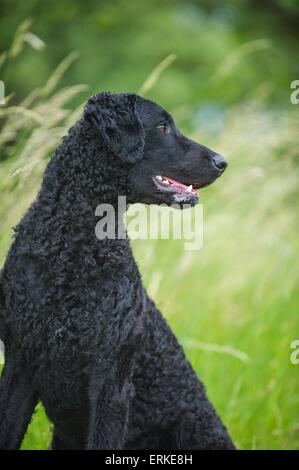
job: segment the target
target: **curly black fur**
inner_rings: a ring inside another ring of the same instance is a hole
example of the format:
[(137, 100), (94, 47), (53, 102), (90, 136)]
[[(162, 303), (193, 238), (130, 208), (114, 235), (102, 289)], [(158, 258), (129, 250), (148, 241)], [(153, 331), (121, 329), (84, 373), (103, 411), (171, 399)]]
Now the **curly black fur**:
[[(155, 134), (159, 112), (174, 126), (170, 116), (157, 105), (131, 94), (117, 94), (102, 93), (90, 99), (80, 120), (71, 128), (49, 163), (38, 196), (16, 229), (15, 238), (1, 274), (0, 335), (6, 345), (6, 361), (0, 382), (0, 449), (18, 448), (39, 398), (54, 426), (52, 449), (232, 449), (233, 443), (208, 400), (203, 388), (162, 316), (146, 293), (128, 239), (98, 240), (95, 235), (95, 209), (99, 203), (107, 202), (117, 207), (117, 197), (122, 194), (130, 202), (170, 202), (169, 195), (160, 193), (147, 175), (158, 167), (161, 160), (172, 176), (188, 183), (193, 176), (209, 184), (220, 173), (211, 162), (215, 156), (213, 152), (185, 138), (173, 126), (173, 137), (161, 145), (162, 136)], [(183, 152), (186, 156), (190, 172), (175, 160)]]

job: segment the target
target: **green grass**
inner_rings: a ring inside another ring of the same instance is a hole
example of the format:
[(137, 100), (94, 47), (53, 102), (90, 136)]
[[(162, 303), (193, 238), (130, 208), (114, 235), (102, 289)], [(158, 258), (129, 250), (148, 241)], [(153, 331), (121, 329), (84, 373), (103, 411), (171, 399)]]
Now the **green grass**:
[[(259, 89), (250, 101), (228, 109), (222, 129), (214, 137), (202, 129), (193, 137), (223, 153), (229, 161), (229, 168), (221, 179), (201, 193), (201, 202), (204, 208), (204, 243), (201, 251), (185, 252), (182, 240), (133, 241), (133, 247), (146, 286), (183, 345), (187, 356), (206, 386), (209, 396), (230, 431), (237, 446), (243, 449), (299, 449), (299, 366), (290, 364), (291, 342), (299, 337), (299, 273), (298, 262), (299, 240), (298, 202), (299, 190), (298, 157), (298, 116), (292, 106), (284, 111), (269, 109), (263, 105), (263, 89)], [(78, 113), (65, 110), (65, 102), (81, 89), (75, 88), (56, 93), (54, 89), (59, 77), (54, 75), (46, 87), (21, 105), (34, 113), (25, 115), (20, 109), (9, 107), (1, 111), (6, 124), (1, 128), (0, 137), (4, 158), (0, 165), (0, 257), (3, 262), (10, 243), (11, 227), (17, 223), (38, 190), (42, 173), (50, 152)], [(51, 427), (40, 405), (30, 426), (23, 444), (23, 449), (45, 449), (49, 446)], [(184, 123), (184, 107), (173, 112)], [(14, 137), (12, 146), (9, 135)]]

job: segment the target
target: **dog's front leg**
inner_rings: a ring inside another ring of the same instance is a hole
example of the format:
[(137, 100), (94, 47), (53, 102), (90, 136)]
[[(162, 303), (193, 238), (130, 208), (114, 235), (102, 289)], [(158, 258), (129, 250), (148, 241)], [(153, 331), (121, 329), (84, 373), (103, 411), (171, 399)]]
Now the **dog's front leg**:
[(125, 440), (127, 436), (127, 430), (130, 407), (134, 392), (134, 388), (132, 384), (132, 379), (135, 362), (135, 357), (139, 346), (141, 334), (139, 329), (135, 327), (134, 331), (123, 345), (108, 358), (104, 362), (103, 358), (98, 358), (95, 362), (94, 369), (90, 383), (89, 398), (90, 396), (90, 422), (87, 449), (94, 449), (117, 450), (123, 449)]
[(112, 373), (107, 378), (107, 382), (98, 391), (94, 385), (91, 390), (91, 403), (90, 426), (87, 449), (119, 450), (123, 448), (123, 444), (127, 433), (127, 429), (129, 410), (133, 390), (130, 382), (126, 381), (122, 384), (117, 383), (117, 377)]
[(24, 371), (9, 357), (8, 353), (0, 381), (0, 449), (19, 449), (20, 446), (38, 399), (37, 395), (32, 388)]

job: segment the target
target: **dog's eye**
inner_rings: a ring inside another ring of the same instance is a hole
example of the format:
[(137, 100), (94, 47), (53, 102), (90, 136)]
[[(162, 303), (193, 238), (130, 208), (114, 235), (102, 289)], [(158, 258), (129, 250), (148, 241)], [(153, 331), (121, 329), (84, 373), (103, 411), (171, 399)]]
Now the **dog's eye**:
[(162, 134), (167, 134), (171, 131), (170, 130), (169, 126), (165, 123), (163, 124), (161, 124), (157, 126), (157, 127)]

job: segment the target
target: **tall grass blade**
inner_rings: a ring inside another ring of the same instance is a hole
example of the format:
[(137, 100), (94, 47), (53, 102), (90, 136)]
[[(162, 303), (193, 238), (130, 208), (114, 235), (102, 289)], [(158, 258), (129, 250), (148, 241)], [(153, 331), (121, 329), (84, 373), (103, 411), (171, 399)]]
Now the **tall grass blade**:
[(143, 95), (144, 95), (151, 89), (152, 89), (157, 82), (161, 74), (173, 63), (176, 58), (176, 54), (172, 53), (156, 66), (142, 85), (138, 91), (138, 94)]

